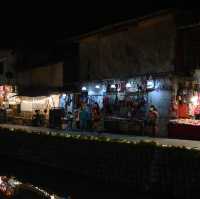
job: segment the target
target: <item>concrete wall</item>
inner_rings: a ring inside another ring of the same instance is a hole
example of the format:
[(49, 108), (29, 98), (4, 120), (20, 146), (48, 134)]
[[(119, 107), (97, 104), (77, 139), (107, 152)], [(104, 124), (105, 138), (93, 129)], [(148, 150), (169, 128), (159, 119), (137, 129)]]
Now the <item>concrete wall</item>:
[(80, 74), (81, 80), (115, 78), (123, 78), (132, 77), (137, 74), (156, 73), (174, 71), (174, 51), (176, 31), (173, 15), (169, 15), (157, 17), (139, 22), (137, 25), (131, 25), (115, 30), (97, 34), (81, 40), (80, 43), (80, 63), (81, 67)]
[(159, 136), (164, 137), (166, 137), (168, 129), (167, 130), (167, 125), (169, 121), (169, 111), (171, 99), (171, 91), (164, 90), (156, 91), (156, 90), (154, 91), (149, 93), (148, 96), (148, 105), (150, 106), (151, 104), (156, 105), (154, 106), (158, 109), (159, 115), (159, 121), (158, 125), (159, 131)]

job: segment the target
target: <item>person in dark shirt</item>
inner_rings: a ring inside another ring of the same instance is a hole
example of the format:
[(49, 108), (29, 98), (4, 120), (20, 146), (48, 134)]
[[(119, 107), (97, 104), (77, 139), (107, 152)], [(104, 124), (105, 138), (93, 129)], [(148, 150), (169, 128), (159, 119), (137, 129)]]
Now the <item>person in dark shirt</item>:
[(35, 110), (35, 114), (33, 116), (33, 125), (36, 126), (40, 126), (41, 124), (41, 118), (40, 111), (39, 110)]
[(147, 124), (150, 129), (151, 133), (152, 136), (156, 136), (156, 135), (158, 131), (158, 121), (159, 115), (157, 110), (155, 106), (153, 105), (151, 105), (147, 116)]

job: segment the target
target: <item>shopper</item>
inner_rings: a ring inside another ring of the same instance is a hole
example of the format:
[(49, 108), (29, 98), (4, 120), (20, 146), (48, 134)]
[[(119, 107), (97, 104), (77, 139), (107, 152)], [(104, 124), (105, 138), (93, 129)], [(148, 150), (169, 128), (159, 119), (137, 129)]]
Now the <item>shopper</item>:
[(67, 117), (67, 128), (68, 130), (72, 130), (73, 119), (73, 115), (72, 112), (68, 112)]
[(86, 110), (87, 124), (87, 130), (89, 130), (89, 132), (92, 128), (92, 113), (91, 106), (89, 104), (86, 106)]
[(84, 103), (81, 107), (80, 114), (79, 113), (80, 117), (80, 127), (81, 131), (85, 131), (87, 128), (87, 120), (88, 120), (87, 116), (87, 112)]

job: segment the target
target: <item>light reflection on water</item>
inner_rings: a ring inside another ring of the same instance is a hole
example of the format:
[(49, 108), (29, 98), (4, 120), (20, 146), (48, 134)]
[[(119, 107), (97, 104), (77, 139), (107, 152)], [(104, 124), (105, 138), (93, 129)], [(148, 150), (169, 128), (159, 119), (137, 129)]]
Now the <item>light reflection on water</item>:
[[(0, 162), (1, 160), (0, 169), (0, 176), (15, 176), (18, 181), (23, 182), (24, 185), (28, 183), (36, 186), (33, 187), (38, 187), (51, 195), (54, 194), (60, 197), (75, 199), (105, 199), (109, 198), (122, 199), (130, 198), (130, 194), (135, 199), (150, 199), (151, 197), (142, 195), (136, 192), (131, 185), (115, 183), (111, 182), (105, 182), (104, 180), (96, 179), (94, 177), (88, 177), (54, 168), (50, 168), (46, 166), (32, 163), (28, 163), (22, 160), (19, 160), (0, 155)], [(33, 199), (30, 197), (20, 197), (20, 199)], [(52, 196), (53, 199), (55, 196)], [(40, 198), (34, 197), (38, 199)]]
[(18, 180), (14, 177), (0, 176), (0, 195), (5, 198), (11, 199), (24, 197), (31, 198), (35, 198), (40, 199), (38, 198), (47, 199), (71, 199), (71, 197), (70, 196), (66, 198), (64, 197), (60, 197), (52, 193), (49, 193), (43, 189), (40, 188), (36, 186), (32, 185), (28, 183), (23, 183)]

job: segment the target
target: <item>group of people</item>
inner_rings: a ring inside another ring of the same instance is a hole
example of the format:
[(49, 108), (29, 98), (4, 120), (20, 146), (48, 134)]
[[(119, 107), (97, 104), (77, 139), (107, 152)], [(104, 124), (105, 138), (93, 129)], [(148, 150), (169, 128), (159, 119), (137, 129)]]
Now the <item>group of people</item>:
[[(91, 130), (95, 131), (99, 131), (101, 127), (101, 122), (102, 116), (100, 108), (98, 104), (99, 103), (96, 103), (92, 106), (88, 104), (82, 104), (78, 109), (74, 111), (73, 115), (70, 111), (68, 114), (68, 130), (74, 129), (83, 131), (86, 130), (91, 131)], [(154, 105), (150, 105), (148, 113), (147, 111), (146, 117), (144, 117), (145, 115), (143, 112), (143, 118), (146, 131), (147, 129), (147, 134), (150, 136), (157, 136), (158, 132), (158, 126), (159, 114), (157, 109)], [(124, 110), (120, 110), (121, 116), (125, 116), (132, 117), (133, 114), (137, 114), (134, 112), (136, 108), (129, 106), (125, 107), (125, 105), (121, 107)]]
[(43, 113), (39, 111), (41, 110), (35, 110), (35, 113), (32, 118), (32, 122), (33, 126), (46, 126), (47, 128), (47, 111), (46, 108), (43, 112)]
[(91, 105), (82, 103), (79, 108), (74, 111), (74, 115), (70, 112), (68, 112), (67, 117), (68, 123), (67, 128), (69, 129), (82, 130), (80, 131), (88, 130), (92, 130), (97, 131), (100, 129), (101, 113), (98, 103), (94, 103), (94, 105)]
[[(69, 130), (94, 131), (98, 131), (102, 128), (101, 127), (102, 114), (99, 106), (98, 103), (94, 103), (93, 105), (82, 103), (73, 113), (68, 111), (67, 116), (67, 124), (65, 128), (63, 128)], [(152, 136), (156, 136), (158, 132), (158, 125), (159, 115), (158, 111), (154, 105), (151, 105), (147, 114), (143, 113), (143, 118), (145, 127), (147, 130), (149, 135)], [(123, 103), (121, 106), (120, 111), (120, 115), (123, 117), (133, 117), (134, 115), (138, 118), (139, 116), (136, 115), (139, 108), (141, 109), (145, 105), (139, 104), (136, 106), (132, 106), (132, 104), (126, 103), (128, 104)], [(47, 112), (45, 109), (43, 114), (38, 110), (36, 110), (32, 120), (34, 126), (44, 126), (46, 120), (46, 116)]]

